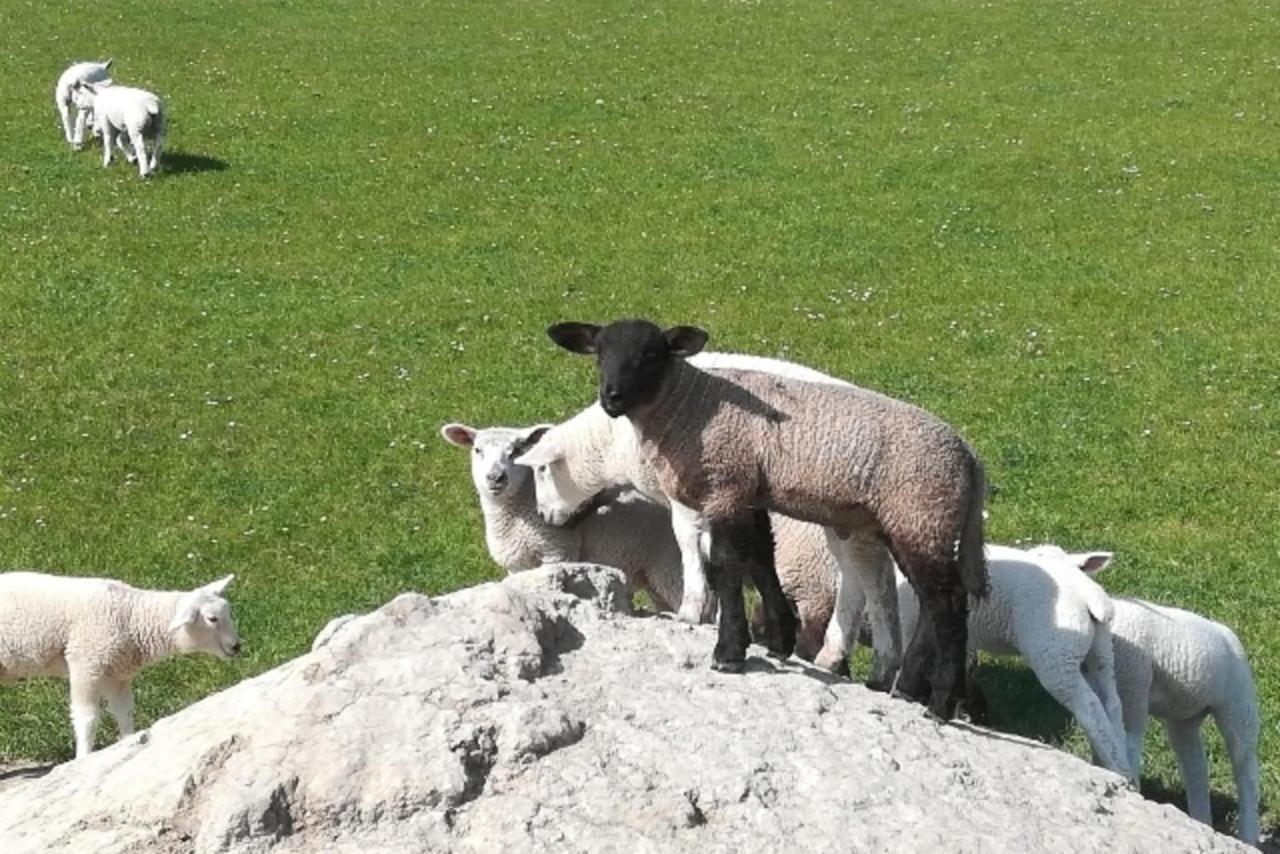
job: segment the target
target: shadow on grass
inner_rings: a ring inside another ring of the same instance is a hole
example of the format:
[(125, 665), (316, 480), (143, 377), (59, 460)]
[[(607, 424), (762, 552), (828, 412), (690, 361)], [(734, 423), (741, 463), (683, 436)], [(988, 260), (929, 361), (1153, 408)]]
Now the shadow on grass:
[(229, 168), (228, 163), (221, 159), (204, 155), (178, 151), (170, 152), (166, 151), (162, 156), (162, 167), (163, 171), (173, 174), (197, 173), (209, 171), (223, 171)]
[(984, 660), (977, 673), (977, 681), (986, 699), (987, 715), (983, 724), (997, 730), (1052, 744), (1060, 744), (1073, 726), (1071, 715), (1046, 692), (1031, 671), (1026, 667), (1007, 660)]

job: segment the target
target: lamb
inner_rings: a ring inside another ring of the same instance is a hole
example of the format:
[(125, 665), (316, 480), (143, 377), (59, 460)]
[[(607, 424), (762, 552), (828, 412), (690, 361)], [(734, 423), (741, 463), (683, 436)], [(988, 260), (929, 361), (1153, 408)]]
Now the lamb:
[[(162, 102), (155, 94), (141, 89), (114, 85), (103, 87), (96, 83), (79, 81), (72, 86), (73, 99), (80, 110), (92, 110), (95, 127), (103, 139), (103, 167), (110, 166), (113, 144), (118, 145), (128, 162), (137, 161), (143, 179), (157, 170), (166, 132), (166, 113)], [(152, 150), (148, 157), (145, 142), (148, 138), (152, 140)]]
[[(1188, 814), (1207, 825), (1212, 823), (1206, 755), (1200, 728), (1206, 716), (1212, 716), (1222, 736), (1231, 763), (1238, 796), (1238, 838), (1255, 846), (1259, 839), (1259, 776), (1258, 747), (1260, 719), (1256, 692), (1249, 662), (1239, 638), (1226, 626), (1188, 611), (1130, 598), (1115, 598), (1112, 625), (1116, 672), (1130, 767), (1135, 781), (1141, 772), (1142, 750), (1148, 714), (1160, 719), (1172, 748), (1177, 757), (1187, 796)], [(1107, 560), (1083, 568), (1091, 574), (1103, 570), (1111, 559), (1105, 552)], [(1041, 547), (1061, 554), (1061, 548)]]
[(605, 327), (579, 323), (559, 323), (547, 330), (556, 343), (572, 352), (595, 355), (600, 376), (599, 398), (606, 415), (629, 418), (644, 454), (656, 468), (660, 486), (673, 499), (702, 512), (707, 521), (720, 617), (720, 637), (713, 660), (740, 670), (748, 635), (741, 595), (741, 568), (753, 558), (725, 534), (758, 508), (768, 509), (833, 529), (839, 539), (883, 540), (919, 595), (928, 619), (920, 621), (898, 674), (898, 690), (910, 698), (926, 699), (933, 714), (950, 719), (964, 690), (967, 595), (984, 595), (987, 585), (983, 543), (984, 472), (975, 454), (952, 428), (917, 407), (868, 390), (800, 381), (746, 371), (705, 372), (684, 361), (704, 347), (708, 333), (693, 326), (663, 330), (644, 320), (622, 320)]
[[(672, 507), (672, 523), (681, 552), (685, 593), (677, 616), (694, 623), (713, 614), (706, 597), (706, 582), (700, 538), (707, 528), (699, 514), (677, 502), (670, 502), (660, 487), (655, 469), (645, 461), (630, 423), (609, 418), (596, 402), (567, 421), (552, 428), (516, 462), (533, 467), (540, 513), (551, 523), (562, 524), (600, 493), (619, 486), (631, 486), (653, 500)], [(877, 653), (869, 685), (887, 689), (901, 658), (901, 643), (897, 620), (892, 560), (882, 543), (874, 540), (851, 540), (844, 544), (833, 536), (823, 542), (822, 528), (813, 528), (819, 543), (804, 530), (814, 526), (771, 513), (777, 553), (787, 561), (825, 566), (832, 555), (850, 554), (842, 564), (859, 576), (842, 588), (860, 596), (864, 588), (880, 593), (871, 597), (870, 610)], [(801, 633), (796, 640), (796, 650), (832, 672), (844, 670), (854, 638), (848, 634), (850, 619), (816, 622), (814, 614), (800, 614)], [(794, 363), (748, 355), (700, 352), (688, 361), (704, 371), (725, 368), (759, 371), (793, 378), (849, 386), (843, 381)], [(802, 609), (819, 600), (812, 595), (795, 600)], [(852, 607), (842, 609), (841, 614), (853, 613)]]
[(493, 559), (508, 572), (517, 572), (558, 561), (588, 561), (622, 569), (631, 589), (644, 589), (659, 610), (670, 610), (681, 601), (680, 557), (665, 510), (633, 493), (624, 494), (602, 508), (589, 508), (573, 526), (559, 527), (543, 521), (537, 513), (532, 479), (528, 469), (512, 460), (540, 438), (550, 425), (522, 429), (494, 427), (479, 430), (460, 423), (443, 424), (440, 435), (454, 446), (472, 449), (471, 462), (472, 479), (485, 520), (486, 544)]
[(59, 77), (55, 87), (54, 102), (60, 116), (66, 141), (76, 150), (81, 149), (86, 122), (92, 122), (93, 113), (91, 107), (77, 105), (77, 113), (74, 128), (71, 121), (70, 112), (73, 102), (73, 88), (76, 83), (84, 82), (107, 86), (111, 84), (109, 68), (113, 60), (108, 59), (101, 62), (77, 62), (68, 67)]
[(47, 676), (67, 677), (70, 684), (70, 710), (77, 759), (92, 751), (103, 698), (124, 737), (134, 732), (132, 680), (144, 666), (177, 653), (205, 652), (224, 659), (237, 655), (242, 647), (228, 602), (221, 595), (234, 576), (229, 576), (191, 591), (162, 591), (139, 589), (111, 579), (59, 576), (30, 572), (0, 573), (0, 682)]

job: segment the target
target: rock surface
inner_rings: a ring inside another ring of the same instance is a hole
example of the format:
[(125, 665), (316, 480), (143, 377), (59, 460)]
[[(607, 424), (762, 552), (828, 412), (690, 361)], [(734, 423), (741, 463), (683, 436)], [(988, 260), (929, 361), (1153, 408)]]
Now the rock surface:
[(372, 614), (335, 621), (320, 634), (313, 652), (209, 698), (110, 748), (10, 787), (0, 797), (0, 838), (4, 852), (361, 852), (721, 851), (1150, 852), (1250, 850), (1167, 807), (1144, 800), (1113, 775), (1047, 747), (970, 727), (933, 723), (915, 707), (794, 663), (752, 658), (745, 676), (719, 675), (708, 668), (714, 630), (656, 618), (628, 618), (619, 575), (597, 567), (562, 564), (434, 599), (406, 593)]

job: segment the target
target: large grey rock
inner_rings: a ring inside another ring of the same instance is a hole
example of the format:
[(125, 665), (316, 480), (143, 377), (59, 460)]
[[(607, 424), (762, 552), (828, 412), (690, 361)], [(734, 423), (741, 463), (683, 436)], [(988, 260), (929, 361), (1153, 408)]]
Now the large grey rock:
[(598, 567), (565, 564), (436, 598), (404, 594), (373, 614), (333, 622), (318, 638), (314, 651), (158, 722), (148, 731), (0, 793), (0, 838), (4, 852), (478, 852), (813, 851), (1152, 852), (1248, 850), (1168, 807), (1145, 801), (1117, 777), (1050, 748), (966, 726), (934, 724), (919, 709), (797, 664), (753, 658), (745, 675), (720, 675), (708, 669), (713, 629), (627, 616), (620, 578)]

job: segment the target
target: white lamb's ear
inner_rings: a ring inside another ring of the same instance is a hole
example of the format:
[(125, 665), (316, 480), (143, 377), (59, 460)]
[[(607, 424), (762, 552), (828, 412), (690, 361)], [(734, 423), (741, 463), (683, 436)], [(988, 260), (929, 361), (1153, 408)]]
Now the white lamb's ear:
[(205, 585), (198, 590), (220, 596), (229, 584), (235, 578), (234, 574), (229, 574), (223, 578)]
[(1089, 552), (1071, 555), (1072, 560), (1087, 574), (1092, 575), (1106, 568), (1112, 562), (1113, 552)]
[(544, 438), (531, 448), (512, 461), (518, 465), (532, 467), (549, 464), (560, 458), (561, 452), (554, 438), (548, 439)]
[(113, 62), (113, 58), (109, 58), (100, 64), (103, 70), (105, 70), (109, 68)]
[(669, 354), (681, 358), (686, 358), (696, 354), (702, 350), (709, 337), (708, 333), (700, 328), (689, 326), (678, 326), (665, 330), (663, 334), (667, 342)]
[(199, 608), (195, 596), (187, 595), (182, 598), (168, 627), (169, 632), (176, 631), (196, 621), (199, 615)]
[(547, 333), (554, 342), (563, 348), (575, 353), (588, 355), (594, 354), (596, 349), (594, 341), (601, 328), (597, 325), (577, 322), (561, 322), (548, 327)]
[(541, 424), (529, 428), (520, 436), (519, 441), (522, 447), (522, 450), (526, 450), (536, 445), (549, 430), (556, 425), (550, 424)]
[(458, 423), (450, 423), (442, 426), (440, 430), (442, 437), (451, 444), (461, 447), (473, 447), (477, 432), (474, 428)]

